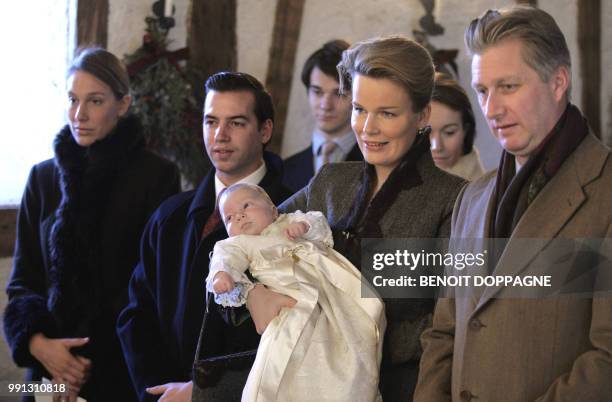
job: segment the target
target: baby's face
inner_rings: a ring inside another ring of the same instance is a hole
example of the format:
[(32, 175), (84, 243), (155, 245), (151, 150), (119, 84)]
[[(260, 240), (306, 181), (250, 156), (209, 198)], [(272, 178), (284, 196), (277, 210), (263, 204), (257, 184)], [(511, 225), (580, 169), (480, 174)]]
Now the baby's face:
[(262, 195), (250, 189), (243, 188), (235, 191), (223, 198), (220, 207), (220, 212), (224, 222), (227, 231), (230, 237), (242, 234), (255, 235), (259, 234), (277, 218), (277, 212), (275, 207), (271, 205)]

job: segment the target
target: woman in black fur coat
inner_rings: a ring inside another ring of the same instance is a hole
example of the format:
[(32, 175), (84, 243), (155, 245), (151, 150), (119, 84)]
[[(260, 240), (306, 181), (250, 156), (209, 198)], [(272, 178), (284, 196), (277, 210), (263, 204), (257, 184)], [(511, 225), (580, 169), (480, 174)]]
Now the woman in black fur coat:
[(116, 57), (103, 49), (89, 48), (80, 53), (68, 71), (68, 124), (59, 133), (54, 142), (55, 157), (33, 166), (19, 210), (17, 237), (13, 271), (7, 289), (9, 300), (4, 316), (5, 334), (17, 365), (28, 368), (28, 380), (39, 380), (43, 377), (70, 385), (72, 401), (78, 394), (89, 401), (128, 401), (136, 399), (115, 332), (116, 317), (127, 302), (128, 281), (137, 262), (140, 235), (149, 216), (162, 200), (179, 191), (179, 173), (173, 164), (145, 150), (141, 127), (137, 118), (127, 114), (131, 99), (127, 71)]

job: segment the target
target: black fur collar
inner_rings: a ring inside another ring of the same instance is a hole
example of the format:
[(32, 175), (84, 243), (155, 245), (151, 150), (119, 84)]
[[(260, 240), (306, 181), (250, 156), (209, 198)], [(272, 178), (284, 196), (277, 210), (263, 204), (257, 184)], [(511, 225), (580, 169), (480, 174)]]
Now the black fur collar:
[(370, 194), (376, 179), (375, 167), (364, 161), (359, 190), (352, 206), (344, 217), (337, 223), (337, 229), (350, 233), (358, 234), (362, 237), (382, 238), (382, 231), (380, 227), (380, 221), (389, 208), (393, 205), (401, 191), (405, 191), (422, 183), (422, 179), (416, 168), (417, 163), (423, 155), (427, 156), (429, 151), (429, 141), (427, 137), (420, 135), (416, 139), (412, 146), (404, 156), (399, 164), (391, 173), (376, 195), (370, 200)]
[(57, 319), (62, 335), (79, 336), (88, 336), (89, 321), (94, 318), (101, 302), (99, 286), (101, 282), (99, 276), (103, 267), (99, 267), (101, 250), (97, 247), (101, 220), (108, 209), (108, 202), (114, 180), (121, 172), (134, 154), (144, 148), (144, 140), (140, 123), (135, 116), (121, 118), (114, 130), (104, 139), (93, 144), (89, 147), (81, 147), (75, 141), (67, 125), (61, 130), (54, 141), (55, 161), (59, 174), (62, 197), (53, 222), (49, 239), (51, 262), (48, 307)]
[(96, 142), (89, 147), (83, 147), (77, 144), (72, 135), (68, 124), (59, 132), (54, 141), (55, 161), (57, 167), (66, 173), (75, 168), (82, 168), (86, 165), (97, 166), (104, 168), (105, 165), (109, 166), (124, 158), (136, 150), (141, 150), (144, 146), (144, 138), (142, 132), (142, 127), (137, 117), (130, 115), (119, 120), (116, 128), (104, 139)]

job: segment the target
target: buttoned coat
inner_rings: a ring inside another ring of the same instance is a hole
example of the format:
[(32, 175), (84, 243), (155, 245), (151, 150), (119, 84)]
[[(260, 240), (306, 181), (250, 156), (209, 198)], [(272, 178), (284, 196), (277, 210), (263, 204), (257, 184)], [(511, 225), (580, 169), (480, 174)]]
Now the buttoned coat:
[[(573, 153), (568, 156), (558, 171), (542, 189), (526, 210), (514, 230), (493, 272), (497, 275), (523, 275), (527, 273), (549, 273), (554, 279), (573, 269), (585, 277), (592, 277), (592, 285), (603, 291), (586, 295), (559, 295), (546, 298), (506, 298), (508, 290), (500, 287), (487, 287), (482, 290), (469, 289), (454, 298), (442, 298), (437, 304), (432, 328), (424, 332), (422, 339), (424, 349), (415, 401), (494, 401), (499, 402), (546, 401), (612, 401), (612, 295), (604, 289), (610, 289), (610, 265), (584, 264), (582, 250), (567, 248), (560, 259), (550, 260), (551, 252), (567, 243), (559, 239), (609, 238), (612, 233), (612, 164), (609, 151), (593, 135), (588, 135)], [(452, 239), (487, 238), (493, 211), (492, 202), (495, 189), (495, 175), (494, 171), (469, 185), (458, 198), (453, 214)], [(605, 240), (599, 254), (609, 256)], [(462, 252), (476, 251), (462, 248)]]

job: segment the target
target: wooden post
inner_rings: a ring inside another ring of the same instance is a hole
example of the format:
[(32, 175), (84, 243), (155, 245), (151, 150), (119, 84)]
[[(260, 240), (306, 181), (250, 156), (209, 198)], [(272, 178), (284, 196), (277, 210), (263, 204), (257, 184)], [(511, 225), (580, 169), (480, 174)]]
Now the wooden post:
[(91, 45), (97, 45), (106, 48), (108, 39), (108, 24), (109, 4), (109, 0), (78, 0), (77, 5), (77, 39), (76, 48)]
[(579, 59), (581, 70), (582, 92), (582, 103), (581, 108), (595, 134), (601, 138), (601, 87), (602, 83), (601, 78), (601, 0), (579, 0), (577, 5), (578, 7), (578, 39)]
[(193, 83), (197, 91), (198, 99), (202, 99), (204, 91), (203, 85), (209, 76), (220, 71), (234, 71), (237, 67), (236, 0), (217, 0), (213, 1), (203, 0), (193, 0), (191, 14), (191, 20), (187, 43), (190, 55), (189, 62), (190, 69), (197, 73), (198, 81)]
[[(236, 0), (193, 0), (190, 12), (190, 21), (188, 32), (187, 45), (189, 49), (188, 68), (188, 77), (191, 83), (199, 111), (195, 117), (199, 135), (195, 136), (194, 145), (197, 149), (204, 149), (201, 129), (203, 121), (204, 85), (209, 76), (220, 71), (235, 71), (237, 67), (236, 7)], [(213, 166), (203, 150), (202, 173), (206, 172)]]
[(272, 42), (270, 52), (266, 81), (266, 86), (272, 95), (275, 111), (275, 121), (274, 134), (267, 149), (273, 152), (280, 154), (287, 113), (299, 37), (305, 0), (278, 0), (276, 11)]

